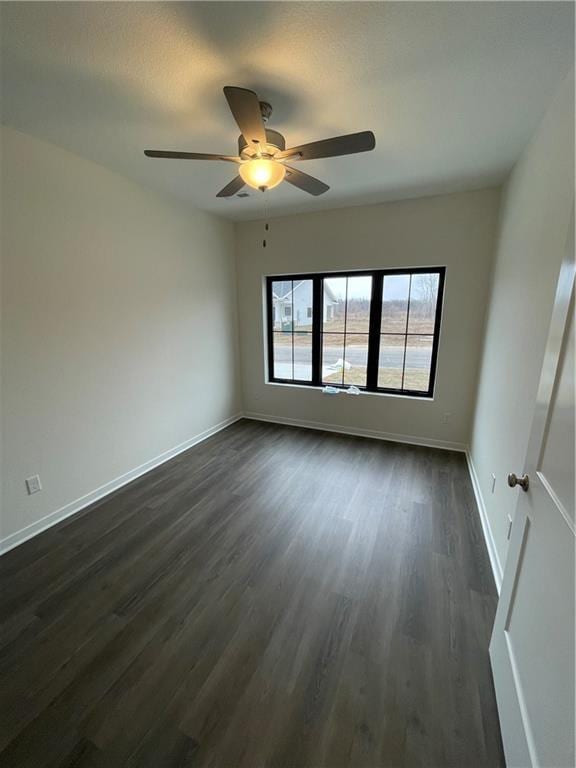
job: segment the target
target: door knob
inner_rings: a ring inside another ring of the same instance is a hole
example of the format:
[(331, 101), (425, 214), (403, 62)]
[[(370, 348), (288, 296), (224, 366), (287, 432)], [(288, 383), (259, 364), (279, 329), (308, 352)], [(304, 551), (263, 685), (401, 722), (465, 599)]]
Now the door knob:
[(518, 485), (523, 489), (523, 491), (527, 492), (529, 488), (529, 478), (527, 474), (519, 477), (514, 473), (510, 473), (508, 476), (508, 485), (512, 488)]

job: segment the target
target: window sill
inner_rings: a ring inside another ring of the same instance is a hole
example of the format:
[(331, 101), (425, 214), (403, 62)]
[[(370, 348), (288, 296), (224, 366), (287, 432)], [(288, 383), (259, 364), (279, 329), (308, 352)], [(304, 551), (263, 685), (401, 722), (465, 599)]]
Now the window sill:
[[(381, 397), (406, 400), (414, 402), (434, 402), (434, 396), (430, 397), (400, 394), (396, 394), (387, 392), (373, 392), (360, 390), (359, 394), (351, 395), (347, 395), (346, 389), (342, 389), (339, 395), (343, 394), (350, 398), (366, 396), (373, 397)], [(314, 392), (324, 395), (322, 387), (299, 384), (295, 384), (280, 382), (265, 381), (265, 384), (269, 386), (302, 390)], [(337, 397), (337, 395), (330, 394), (326, 394), (325, 397)]]

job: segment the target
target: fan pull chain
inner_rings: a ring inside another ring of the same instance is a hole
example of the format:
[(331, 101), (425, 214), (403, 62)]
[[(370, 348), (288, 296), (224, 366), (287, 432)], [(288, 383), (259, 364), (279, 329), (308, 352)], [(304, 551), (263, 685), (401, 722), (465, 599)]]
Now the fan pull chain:
[[(264, 212), (265, 226), (264, 224), (265, 233), (269, 231), (268, 214), (268, 200), (266, 195), (266, 191), (267, 190), (263, 189), (264, 199)], [(262, 245), (263, 249), (267, 247), (267, 240), (265, 235), (263, 239)]]

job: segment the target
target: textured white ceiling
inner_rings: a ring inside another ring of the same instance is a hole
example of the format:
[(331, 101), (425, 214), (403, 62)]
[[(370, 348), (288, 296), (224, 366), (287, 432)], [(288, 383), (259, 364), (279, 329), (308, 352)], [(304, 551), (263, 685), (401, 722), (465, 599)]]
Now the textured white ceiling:
[(252, 191), (249, 199), (216, 199), (215, 194), (234, 174), (230, 164), (145, 159), (143, 148), (234, 153), (238, 132), (221, 90), (227, 84), (252, 88), (274, 107), (270, 127), (282, 131), (291, 145), (366, 129), (375, 131), (377, 146), (373, 153), (303, 163), (301, 167), (332, 186), (323, 197), (313, 198), (285, 183), (266, 195), (273, 213), (315, 210), (488, 185), (501, 180), (525, 146), (561, 78), (573, 64), (573, 4), (568, 2), (342, 2), (338, 3), (246, 2), (177, 3), (99, 2), (1, 2), (2, 29), (2, 121), (93, 160), (139, 182), (175, 196), (198, 207), (236, 220), (262, 216), (262, 194)]

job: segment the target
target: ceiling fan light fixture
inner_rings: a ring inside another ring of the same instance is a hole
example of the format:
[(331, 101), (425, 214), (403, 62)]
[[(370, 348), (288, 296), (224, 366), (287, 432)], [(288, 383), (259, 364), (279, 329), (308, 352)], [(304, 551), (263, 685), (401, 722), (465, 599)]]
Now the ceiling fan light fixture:
[(281, 183), (285, 176), (286, 172), (284, 165), (271, 159), (256, 158), (242, 163), (239, 167), (239, 173), (243, 181), (249, 186), (256, 189), (264, 189), (269, 190)]

